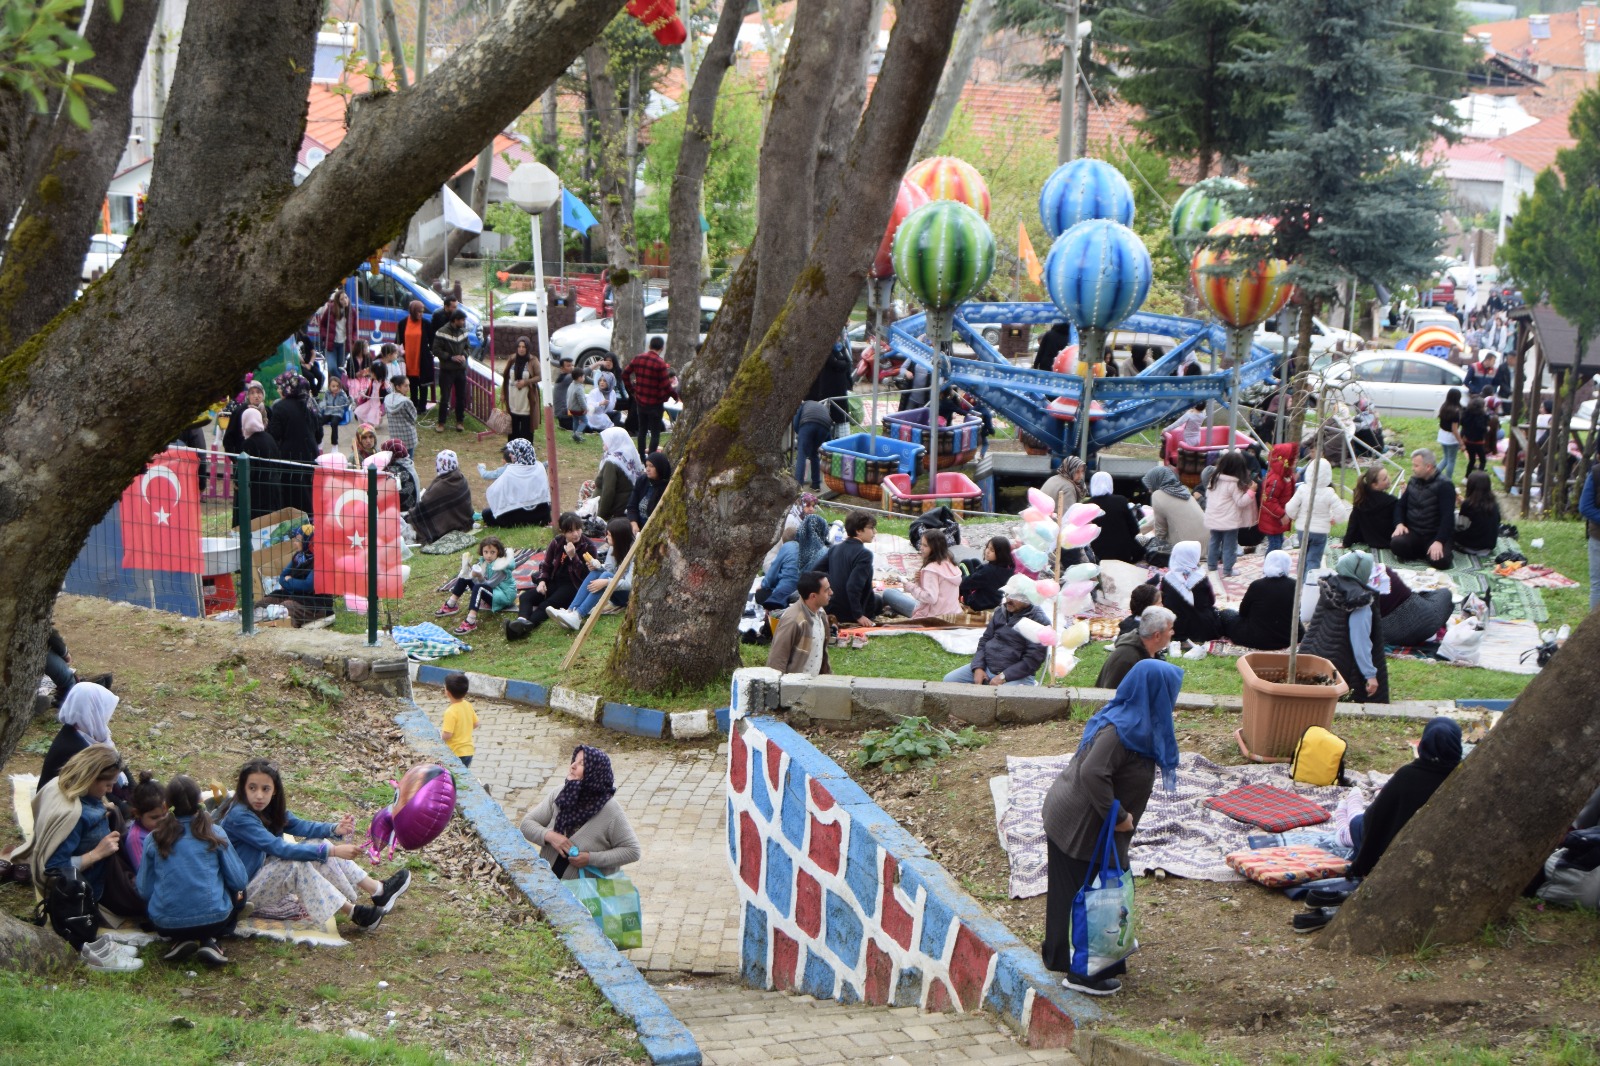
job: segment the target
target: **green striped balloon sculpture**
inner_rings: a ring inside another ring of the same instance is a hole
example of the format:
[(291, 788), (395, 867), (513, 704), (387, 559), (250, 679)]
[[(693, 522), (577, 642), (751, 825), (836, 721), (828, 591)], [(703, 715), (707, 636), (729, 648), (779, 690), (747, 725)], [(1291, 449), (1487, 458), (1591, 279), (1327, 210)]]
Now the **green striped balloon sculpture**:
[(929, 464), (930, 492), (936, 483), (938, 436), (936, 414), (940, 392), (939, 353), (945, 352), (950, 344), (955, 309), (982, 289), (993, 272), (996, 249), (993, 233), (980, 214), (970, 207), (954, 201), (935, 201), (914, 210), (900, 225), (893, 244), (893, 263), (901, 284), (927, 308), (927, 334), (935, 350), (929, 408)]
[(1173, 207), (1170, 223), (1171, 241), (1185, 263), (1191, 260), (1203, 240), (1216, 225), (1234, 217), (1234, 213), (1229, 207), (1224, 194), (1245, 188), (1239, 181), (1223, 177), (1214, 177), (1200, 181), (1186, 190)]

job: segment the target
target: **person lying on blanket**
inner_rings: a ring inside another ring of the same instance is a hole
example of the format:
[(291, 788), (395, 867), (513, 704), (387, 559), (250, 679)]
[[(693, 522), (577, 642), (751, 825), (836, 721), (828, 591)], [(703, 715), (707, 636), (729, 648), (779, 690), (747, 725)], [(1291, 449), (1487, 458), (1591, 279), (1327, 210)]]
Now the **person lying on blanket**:
[[(1398, 834), (1462, 761), (1462, 734), (1459, 724), (1452, 718), (1441, 716), (1429, 720), (1417, 748), (1417, 758), (1394, 773), (1365, 812), (1351, 818), (1350, 833), (1355, 853), (1346, 877), (1357, 882), (1369, 875)], [(1293, 928), (1296, 933), (1309, 933), (1324, 927), (1333, 917), (1348, 890), (1322, 894), (1314, 888), (1306, 897), (1307, 911), (1293, 917)]]

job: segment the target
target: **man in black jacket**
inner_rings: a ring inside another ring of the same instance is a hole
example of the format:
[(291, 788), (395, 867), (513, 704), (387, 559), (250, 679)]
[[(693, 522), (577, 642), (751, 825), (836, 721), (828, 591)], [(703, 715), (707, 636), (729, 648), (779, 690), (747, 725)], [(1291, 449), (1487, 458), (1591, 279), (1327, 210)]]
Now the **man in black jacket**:
[(1036, 683), (1034, 676), (1046, 657), (1045, 646), (1027, 638), (1016, 626), (1026, 618), (1048, 628), (1050, 620), (1039, 607), (1033, 605), (1026, 595), (1034, 582), (1018, 573), (1008, 581), (1003, 591), (1004, 599), (1000, 607), (994, 611), (969, 665), (957, 668), (943, 677), (945, 682), (995, 685)]
[(1452, 481), (1439, 475), (1434, 454), (1430, 449), (1420, 448), (1411, 454), (1413, 476), (1396, 505), (1396, 526), (1390, 548), (1398, 561), (1425, 561), (1434, 569), (1449, 570), (1452, 564), (1452, 542), (1455, 529), (1456, 491)]
[(872, 626), (881, 606), (873, 589), (873, 553), (870, 546), (876, 535), (876, 517), (866, 513), (852, 512), (845, 520), (846, 540), (828, 550), (816, 568), (827, 573), (833, 593), (826, 610), (841, 626)]

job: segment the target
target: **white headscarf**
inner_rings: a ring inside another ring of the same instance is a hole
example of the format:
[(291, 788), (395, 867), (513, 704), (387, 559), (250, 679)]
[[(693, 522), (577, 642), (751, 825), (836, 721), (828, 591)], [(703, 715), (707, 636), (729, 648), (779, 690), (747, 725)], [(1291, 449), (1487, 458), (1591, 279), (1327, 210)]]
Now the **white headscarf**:
[(119, 701), (119, 697), (103, 686), (92, 682), (79, 682), (69, 691), (58, 712), (58, 722), (72, 726), (89, 744), (102, 744), (115, 748), (108, 723)]
[(1292, 558), (1287, 552), (1280, 550), (1272, 550), (1266, 555), (1263, 565), (1263, 577), (1274, 578), (1288, 576), (1292, 567)]
[(1169, 567), (1163, 581), (1187, 602), (1192, 605), (1194, 601), (1192, 589), (1207, 578), (1200, 564), (1201, 550), (1197, 541), (1182, 541), (1173, 546), (1169, 560)]
[(545, 465), (537, 459), (531, 442), (519, 438), (507, 443), (507, 449), (511, 459), (502, 472), (489, 486), (486, 492), (486, 502), (494, 514), (502, 515), (512, 511), (535, 508), (541, 504), (548, 504), (552, 499)]
[(1090, 493), (1091, 497), (1103, 496), (1113, 494), (1114, 486), (1112, 475), (1106, 471), (1096, 471), (1090, 479)]
[(601, 464), (602, 468), (608, 461), (618, 467), (627, 477), (630, 482), (635, 482), (644, 475), (643, 464), (633, 439), (626, 430), (620, 427), (611, 427), (602, 431), (600, 436), (604, 452)]

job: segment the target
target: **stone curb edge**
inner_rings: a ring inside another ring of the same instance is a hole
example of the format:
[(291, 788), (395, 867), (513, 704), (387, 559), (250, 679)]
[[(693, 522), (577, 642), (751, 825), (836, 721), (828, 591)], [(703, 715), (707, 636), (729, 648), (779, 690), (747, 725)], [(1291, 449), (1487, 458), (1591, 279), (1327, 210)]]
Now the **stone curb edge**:
[(708, 737), (714, 732), (726, 735), (730, 727), (729, 707), (684, 711), (665, 711), (606, 700), (602, 697), (558, 686), (548, 688), (541, 684), (470, 671), (458, 671), (433, 664), (411, 662), (408, 668), (413, 684), (441, 687), (447, 676), (459, 672), (465, 673), (469, 681), (469, 695), (554, 710), (614, 731), (652, 739), (694, 740)]
[(1187, 1062), (1141, 1046), (1121, 1038), (1089, 1030), (1078, 1032), (1073, 1051), (1083, 1066), (1191, 1066)]
[(413, 701), (407, 700), (409, 707), (394, 718), (410, 743), (424, 756), (450, 769), (456, 778), (458, 807), (492, 856), (536, 910), (546, 918), (612, 1007), (631, 1021), (650, 1060), (658, 1066), (701, 1066), (702, 1054), (692, 1034), (637, 969), (601, 932), (587, 909), (566, 890), (543, 859), (478, 782), (445, 745), (434, 725)]

